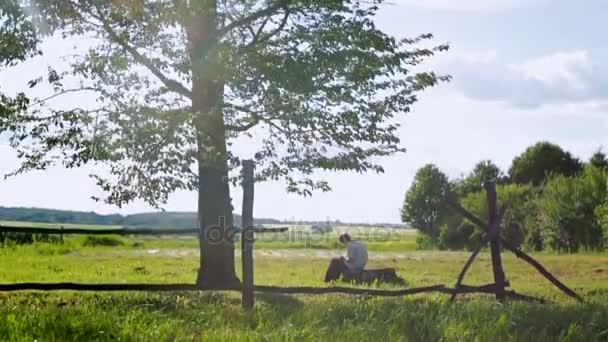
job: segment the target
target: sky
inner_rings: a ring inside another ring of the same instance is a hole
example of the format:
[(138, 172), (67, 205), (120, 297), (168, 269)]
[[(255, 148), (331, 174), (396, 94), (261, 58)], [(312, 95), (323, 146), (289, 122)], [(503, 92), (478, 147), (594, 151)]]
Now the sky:
[[(254, 216), (296, 220), (339, 219), (346, 222), (399, 222), (402, 202), (417, 169), (432, 162), (452, 178), (466, 175), (479, 160), (490, 159), (506, 171), (512, 159), (530, 145), (542, 140), (554, 142), (584, 160), (600, 147), (608, 147), (608, 64), (608, 47), (604, 41), (608, 26), (608, 1), (600, 0), (575, 1), (541, 0), (390, 0), (375, 19), (378, 26), (396, 37), (410, 37), (427, 32), (434, 33), (436, 43), (450, 43), (450, 51), (428, 61), (425, 67), (452, 76), (453, 80), (423, 93), (411, 112), (400, 117), (401, 129), (399, 134), (406, 153), (383, 159), (385, 174), (330, 173), (323, 174), (333, 187), (333, 192), (316, 194), (306, 198), (286, 193), (284, 183), (263, 183), (256, 185)], [(0, 181), (0, 206), (38, 207), (126, 214), (153, 210), (140, 201), (121, 209), (92, 201), (90, 197), (99, 192), (89, 174), (94, 170), (86, 167), (74, 170), (54, 169), (26, 174)], [(57, 61), (65, 52), (60, 43), (54, 42), (43, 46), (44, 56), (33, 62), (0, 72), (0, 83), (5, 91), (16, 91), (24, 88), (23, 80)], [(197, 194), (180, 192), (172, 195), (164, 209), (174, 211), (195, 211)], [(15, 152), (0, 139), (0, 174), (10, 173), (18, 164)], [(232, 195), (236, 212), (240, 211), (241, 189), (233, 188)], [(85, 98), (72, 98), (73, 103), (84, 102)]]

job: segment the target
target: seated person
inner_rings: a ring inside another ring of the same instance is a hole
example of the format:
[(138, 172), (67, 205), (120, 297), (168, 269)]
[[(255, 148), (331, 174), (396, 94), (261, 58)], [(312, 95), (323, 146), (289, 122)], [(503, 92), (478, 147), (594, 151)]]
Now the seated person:
[(325, 282), (328, 282), (339, 279), (343, 273), (347, 272), (358, 273), (362, 271), (366, 265), (368, 260), (367, 246), (361, 241), (352, 240), (350, 236), (346, 233), (339, 236), (339, 241), (346, 246), (347, 252), (347, 256), (346, 258), (342, 256), (338, 258), (333, 258), (330, 263), (325, 276)]

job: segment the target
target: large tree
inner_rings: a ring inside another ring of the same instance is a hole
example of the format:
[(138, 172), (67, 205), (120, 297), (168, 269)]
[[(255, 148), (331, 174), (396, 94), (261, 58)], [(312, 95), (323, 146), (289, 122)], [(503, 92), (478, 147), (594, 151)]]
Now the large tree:
[(550, 174), (557, 174), (567, 176), (571, 176), (579, 173), (582, 169), (582, 163), (568, 152), (564, 150), (559, 146), (549, 142), (543, 141), (529, 147), (520, 155), (515, 157), (509, 170), (509, 177), (512, 182), (520, 184), (528, 184), (539, 185), (545, 182), (545, 181)]
[(408, 112), (417, 99), (416, 93), (447, 78), (416, 68), (424, 59), (448, 46), (420, 47), (419, 43), (431, 39), (431, 34), (398, 40), (380, 31), (373, 22), (381, 1), (313, 0), (23, 0), (40, 24), (65, 36), (86, 40), (89, 50), (73, 58), (69, 70), (57, 71), (60, 79), (53, 82), (58, 95), (84, 90), (97, 93), (97, 107), (58, 111), (51, 108), (15, 118), (11, 123), (14, 133), (12, 141), (24, 163), (15, 173), (57, 164), (72, 167), (94, 162), (109, 166), (109, 176), (101, 173), (94, 176), (107, 195), (103, 200), (119, 206), (138, 198), (158, 207), (163, 205), (171, 192), (178, 190), (199, 191), (198, 208), (201, 233), (201, 265), (197, 283), (206, 286), (224, 286), (238, 282), (234, 269), (234, 251), (229, 227), (232, 223), (232, 209), (228, 183), (237, 179), (236, 167), (240, 165), (240, 157), (231, 147), (239, 137), (250, 137), (257, 151), (250, 156), (256, 160), (258, 179), (286, 180), (288, 190), (308, 195), (315, 189), (328, 190), (329, 184), (313, 176), (316, 169), (334, 170), (383, 171), (376, 158), (401, 152), (395, 115)]

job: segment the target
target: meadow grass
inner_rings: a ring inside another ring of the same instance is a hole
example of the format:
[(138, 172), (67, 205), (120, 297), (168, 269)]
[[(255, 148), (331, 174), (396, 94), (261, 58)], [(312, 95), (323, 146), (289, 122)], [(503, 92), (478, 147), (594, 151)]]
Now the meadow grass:
[[(538, 253), (533, 255), (563, 281), (582, 295), (587, 302), (580, 305), (559, 292), (528, 265), (505, 252), (503, 256), (507, 278), (515, 291), (547, 298), (551, 303), (543, 305), (515, 302), (498, 304), (489, 296), (466, 296), (450, 304), (445, 295), (436, 294), (399, 298), (379, 298), (364, 296), (329, 295), (317, 296), (285, 296), (257, 294), (255, 310), (248, 313), (241, 310), (239, 293), (222, 292), (154, 293), (130, 292), (107, 293), (73, 292), (69, 291), (0, 293), (0, 340), (5, 341), (75, 341), (108, 340), (137, 341), (194, 340), (198, 341), (239, 340), (323, 341), (327, 340), (484, 341), (524, 340), (529, 341), (608, 341), (608, 254), (561, 255)], [(198, 268), (198, 244), (194, 238), (115, 237), (122, 245), (86, 244), (87, 236), (68, 237), (64, 244), (38, 244), (23, 246), (10, 246), (0, 249), (0, 283), (33, 281), (46, 282), (143, 282), (158, 283), (193, 282)], [(255, 261), (255, 280), (258, 285), (307, 286), (326, 286), (321, 280), (329, 257), (343, 253), (340, 249), (332, 249), (334, 236), (325, 240), (317, 236), (317, 248), (299, 240), (262, 238), (256, 240)], [(469, 252), (414, 251), (411, 247), (415, 240), (414, 234), (401, 234), (383, 239), (370, 237), (370, 267), (395, 267), (410, 287), (437, 284), (452, 285)], [(492, 282), (490, 254), (484, 250), (469, 272), (465, 284), (479, 284)], [(240, 260), (237, 253), (237, 271), (240, 275)]]

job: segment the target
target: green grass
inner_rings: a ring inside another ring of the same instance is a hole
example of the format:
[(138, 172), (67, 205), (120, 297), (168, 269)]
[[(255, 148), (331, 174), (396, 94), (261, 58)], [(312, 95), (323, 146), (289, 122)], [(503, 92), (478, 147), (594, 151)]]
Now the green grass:
[[(315, 296), (274, 296), (257, 294), (254, 312), (242, 312), (239, 293), (142, 293), (32, 292), (0, 293), (0, 341), (104, 340), (141, 341), (189, 340), (260, 340), (303, 341), (312, 340), (461, 341), (465, 340), (494, 341), (520, 340), (529, 341), (581, 341), (608, 340), (608, 254), (557, 255), (542, 253), (533, 255), (563, 281), (586, 298), (587, 304), (578, 304), (562, 294), (526, 264), (509, 254), (503, 253), (505, 271), (513, 289), (519, 292), (544, 297), (552, 303), (544, 305), (513, 302), (500, 305), (487, 296), (467, 296), (450, 305), (446, 296), (438, 294), (399, 298), (333, 295)], [(120, 247), (95, 244), (86, 247), (87, 236), (68, 237), (64, 244), (39, 244), (0, 248), (0, 283), (33, 281), (46, 282), (147, 282), (158, 283), (193, 282), (198, 268), (197, 241), (191, 238), (111, 237), (121, 242)], [(343, 252), (332, 248), (337, 232), (326, 236), (262, 236), (256, 241), (255, 276), (257, 284), (292, 286), (326, 286), (321, 280), (329, 257)], [(452, 285), (469, 252), (414, 251), (415, 236), (407, 231), (388, 236), (358, 235), (369, 240), (371, 266), (394, 266), (410, 287), (442, 283)], [(470, 271), (464, 283), (479, 284), (492, 282), (490, 254), (484, 250)], [(237, 268), (241, 265), (237, 253)]]

